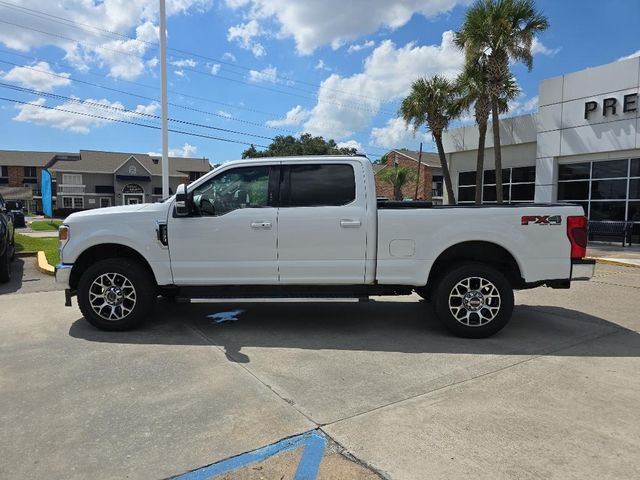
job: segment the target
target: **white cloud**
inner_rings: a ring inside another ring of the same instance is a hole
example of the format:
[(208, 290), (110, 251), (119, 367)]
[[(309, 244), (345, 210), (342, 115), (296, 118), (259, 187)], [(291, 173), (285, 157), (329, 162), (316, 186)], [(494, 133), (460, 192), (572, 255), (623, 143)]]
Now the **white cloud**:
[(274, 120), (270, 120), (265, 123), (269, 127), (296, 126), (301, 124), (301, 123), (308, 118), (311, 112), (305, 109), (302, 106), (298, 105), (297, 106), (288, 111), (283, 119)]
[(363, 72), (347, 77), (333, 74), (322, 82), (318, 95), (318, 101), (304, 127), (310, 133), (336, 139), (343, 139), (351, 136), (356, 132), (368, 127), (384, 103), (400, 99), (409, 92), (411, 82), (421, 76), (440, 74), (453, 79), (463, 65), (463, 54), (453, 45), (453, 32), (447, 31), (442, 34), (442, 41), (440, 45), (417, 46), (413, 42), (398, 48), (389, 40), (385, 40), (366, 58)]
[(323, 59), (319, 59), (317, 63), (314, 68), (316, 70), (331, 71), (332, 69), (326, 65)]
[(254, 19), (253, 19), (246, 23), (233, 26), (228, 29), (227, 38), (228, 41), (236, 41), (241, 48), (251, 51), (256, 58), (266, 55), (266, 51), (261, 43), (252, 40), (263, 33), (259, 23)]
[(360, 143), (355, 140), (352, 139), (347, 141), (337, 143), (337, 147), (340, 148), (352, 148), (356, 149), (356, 153), (366, 153), (361, 143)]
[(35, 64), (27, 66), (14, 67), (1, 77), (3, 80), (16, 83), (24, 87), (49, 92), (55, 88), (67, 86), (71, 84), (71, 80), (69, 80), (70, 74), (65, 72), (55, 72), (46, 61), (41, 61)]
[(371, 48), (375, 46), (375, 43), (372, 39), (361, 44), (353, 44), (348, 47), (347, 52), (350, 53), (357, 52), (366, 49)]
[(223, 110), (219, 110), (218, 109), (217, 114), (227, 118), (232, 118), (232, 115), (230, 113)]
[(619, 58), (618, 61), (621, 61), (633, 58), (640, 56), (640, 50), (638, 50), (626, 56), (624, 56)]
[[(141, 118), (146, 114), (155, 115), (159, 107), (158, 102), (153, 102), (147, 105), (137, 105), (134, 111), (124, 112), (116, 111), (126, 109), (121, 102), (111, 102), (106, 99), (95, 100), (90, 98), (79, 102), (69, 100), (51, 109), (41, 108), (47, 101), (43, 98), (39, 98), (27, 104), (15, 105), (19, 112), (12, 120), (22, 122), (28, 122), (83, 134), (89, 133), (91, 128), (104, 126), (115, 120), (124, 119), (128, 120)], [(97, 118), (84, 115), (97, 115), (104, 118)], [(96, 107), (95, 104), (103, 105), (107, 108)]]
[[(186, 142), (182, 147), (176, 148), (169, 148), (168, 153), (168, 157), (193, 157), (197, 152), (197, 147), (192, 145)], [(148, 155), (156, 157), (161, 157), (163, 153), (155, 152), (148, 152)]]
[(182, 70), (174, 70), (173, 74), (174, 73), (177, 76), (181, 77), (185, 77), (185, 72)]
[(526, 99), (524, 95), (522, 95), (516, 99), (509, 102), (509, 112), (505, 115), (511, 116), (518, 115), (522, 115), (533, 112), (538, 110), (538, 101), (539, 99), (537, 95), (528, 99)]
[(170, 62), (171, 65), (181, 68), (184, 67), (188, 67), (192, 68), (197, 66), (197, 61), (194, 61), (196, 60), (189, 58), (185, 58), (187, 59), (182, 59)]
[(260, 22), (275, 20), (280, 28), (278, 36), (284, 38), (293, 38), (296, 44), (297, 52), (304, 55), (310, 54), (318, 47), (329, 44), (335, 49), (347, 42), (375, 32), (381, 27), (396, 29), (406, 24), (414, 14), (432, 17), (449, 11), (456, 5), (469, 3), (471, 0), (353, 0), (345, 2), (344, 0), (305, 1), (277, 0), (231, 0), (226, 2), (228, 7), (247, 9), (245, 15), (257, 24), (249, 27), (245, 24), (236, 26), (234, 32), (238, 36), (248, 28), (252, 39), (266, 33), (262, 29)]
[(222, 57), (223, 60), (227, 61), (236, 62), (237, 60), (237, 58), (233, 54), (229, 52), (225, 52)]
[(537, 37), (534, 37), (532, 43), (531, 50), (532, 54), (540, 54), (548, 56), (555, 56), (562, 48), (549, 48), (544, 45)]
[(220, 64), (212, 64), (210, 68), (210, 72), (212, 75), (216, 75), (220, 72), (221, 66)]
[(411, 125), (407, 126), (405, 122), (402, 118), (394, 118), (387, 121), (386, 126), (373, 128), (371, 132), (371, 142), (375, 145), (390, 149), (403, 147), (410, 143), (414, 143), (417, 141), (422, 141), (427, 142), (431, 141), (431, 136), (424, 131), (424, 127), (421, 131), (415, 131)]
[(269, 83), (277, 83), (277, 67), (269, 66), (259, 71), (255, 70), (249, 70), (249, 80), (256, 83), (266, 82)]
[[(105, 0), (101, 1), (85, 0), (46, 2), (39, 0), (21, 0), (20, 5), (25, 8), (37, 10), (46, 15), (61, 17), (70, 21), (91, 25), (123, 35), (133, 35), (134, 39), (122, 39), (106, 38), (103, 32), (90, 28), (74, 30), (71, 36), (68, 25), (57, 23), (47, 23), (46, 30), (50, 35), (6, 24), (0, 29), (0, 43), (12, 49), (24, 51), (50, 46), (62, 49), (65, 53), (65, 59), (81, 71), (86, 71), (91, 65), (98, 65), (108, 69), (110, 77), (133, 79), (140, 75), (146, 67), (144, 59), (124, 55), (112, 50), (122, 50), (133, 55), (144, 56), (151, 46), (145, 42), (156, 42), (158, 37), (158, 2), (150, 0)], [(204, 11), (212, 5), (213, 0), (167, 0), (167, 15), (171, 16), (192, 11)], [(15, 9), (3, 11), (3, 20), (20, 24), (25, 23), (25, 16)], [(60, 37), (72, 37), (76, 40), (69, 40)]]

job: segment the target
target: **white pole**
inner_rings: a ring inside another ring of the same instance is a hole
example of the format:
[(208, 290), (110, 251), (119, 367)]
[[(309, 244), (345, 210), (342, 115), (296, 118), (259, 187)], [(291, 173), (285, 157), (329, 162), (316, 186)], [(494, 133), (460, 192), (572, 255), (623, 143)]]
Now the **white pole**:
[(160, 4), (160, 55), (161, 77), (161, 102), (162, 118), (161, 122), (162, 126), (162, 160), (161, 164), (162, 170), (162, 195), (164, 199), (169, 196), (169, 173), (168, 150), (168, 130), (167, 119), (168, 115), (167, 98), (167, 80), (166, 57), (166, 23), (165, 0), (159, 0)]

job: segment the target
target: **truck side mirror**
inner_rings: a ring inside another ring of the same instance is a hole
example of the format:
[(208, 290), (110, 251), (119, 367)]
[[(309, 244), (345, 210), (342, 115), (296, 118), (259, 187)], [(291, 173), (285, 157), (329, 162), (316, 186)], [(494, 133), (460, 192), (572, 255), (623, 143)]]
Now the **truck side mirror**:
[(189, 215), (190, 211), (190, 203), (188, 195), (185, 184), (180, 184), (176, 189), (175, 212), (176, 216), (180, 217), (184, 217)]

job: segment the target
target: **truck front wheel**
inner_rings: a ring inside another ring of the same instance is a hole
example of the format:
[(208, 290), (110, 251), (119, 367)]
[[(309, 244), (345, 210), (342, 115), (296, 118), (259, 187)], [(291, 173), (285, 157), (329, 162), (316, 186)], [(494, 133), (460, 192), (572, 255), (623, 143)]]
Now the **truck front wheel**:
[(92, 265), (81, 275), (78, 285), (77, 292), (79, 307), (86, 320), (98, 329), (112, 331), (119, 331), (128, 330), (136, 327), (144, 320), (151, 310), (156, 298), (154, 281), (144, 267), (137, 262), (123, 258), (108, 258)]
[(469, 338), (483, 338), (491, 336), (503, 328), (511, 318), (514, 304), (513, 289), (509, 281), (503, 273), (489, 265), (475, 262), (468, 262), (454, 267), (439, 280), (434, 297), (434, 306), (436, 314), (446, 327), (458, 336)]

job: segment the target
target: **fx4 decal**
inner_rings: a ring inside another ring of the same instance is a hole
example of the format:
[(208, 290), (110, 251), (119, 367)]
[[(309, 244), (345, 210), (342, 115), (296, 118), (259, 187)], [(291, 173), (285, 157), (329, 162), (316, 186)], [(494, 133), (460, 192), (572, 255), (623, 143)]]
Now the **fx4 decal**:
[(521, 216), (521, 225), (528, 225), (531, 223), (541, 225), (561, 225), (562, 221), (562, 217), (559, 215), (555, 215), (551, 216), (547, 215), (535, 215), (531, 216)]

